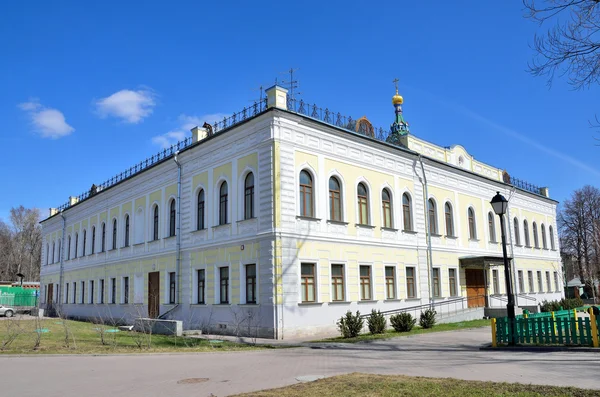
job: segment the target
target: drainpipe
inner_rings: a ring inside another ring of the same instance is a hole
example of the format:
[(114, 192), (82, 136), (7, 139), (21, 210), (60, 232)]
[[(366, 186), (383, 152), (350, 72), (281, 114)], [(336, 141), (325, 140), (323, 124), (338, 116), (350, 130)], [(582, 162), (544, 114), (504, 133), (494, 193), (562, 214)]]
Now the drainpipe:
[(428, 259), (427, 263), (429, 276), (428, 279), (428, 284), (430, 296), (430, 305), (433, 310), (434, 304), (433, 299), (434, 293), (433, 289), (434, 287), (432, 282), (433, 278), (432, 255), (431, 238), (431, 234), (429, 229), (428, 210), (428, 189), (427, 182), (422, 156), (423, 155), (419, 154), (418, 159), (420, 163), (423, 177), (422, 183), (424, 187), (424, 208), (425, 222), (427, 241), (427, 245)]
[(181, 268), (180, 270), (181, 258), (180, 259), (181, 251), (180, 249), (181, 245), (181, 240), (180, 225), (181, 217), (180, 213), (181, 187), (181, 177), (182, 171), (181, 164), (178, 160), (178, 156), (179, 150), (174, 155), (174, 160), (177, 165), (178, 169), (177, 190), (177, 207), (176, 212), (177, 216), (176, 223), (176, 260), (177, 282), (176, 288), (177, 288), (176, 300), (176, 304), (180, 305), (181, 285)]
[(65, 245), (66, 223), (66, 218), (63, 213), (63, 211), (60, 212), (63, 222), (61, 250), (59, 253), (60, 259), (59, 284), (58, 293), (58, 305), (62, 313), (62, 308), (63, 298), (62, 300), (63, 291), (62, 287), (64, 286), (64, 257)]

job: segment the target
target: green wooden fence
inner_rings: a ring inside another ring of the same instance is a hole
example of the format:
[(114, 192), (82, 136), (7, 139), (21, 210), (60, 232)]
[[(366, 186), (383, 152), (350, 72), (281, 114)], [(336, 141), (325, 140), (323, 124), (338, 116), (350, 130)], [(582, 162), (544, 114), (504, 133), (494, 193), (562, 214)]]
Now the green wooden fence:
[(509, 318), (501, 318), (493, 319), (492, 323), (493, 345), (505, 345), (510, 344), (514, 340), (517, 345), (559, 345), (582, 346), (593, 346), (598, 347), (598, 330), (600, 327), (600, 319), (591, 314), (589, 318), (575, 318), (572, 316), (563, 316), (556, 318), (549, 316), (528, 318), (524, 317), (515, 319), (515, 335), (510, 335)]

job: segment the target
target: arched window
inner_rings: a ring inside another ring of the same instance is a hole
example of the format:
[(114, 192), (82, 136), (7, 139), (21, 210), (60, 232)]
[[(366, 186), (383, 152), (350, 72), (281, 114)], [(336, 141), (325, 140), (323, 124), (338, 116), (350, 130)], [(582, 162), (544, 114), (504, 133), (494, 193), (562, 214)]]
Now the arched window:
[(475, 214), (472, 207), (471, 206), (468, 210), (468, 218), (469, 234), (469, 238), (473, 240), (477, 239), (476, 226)]
[(541, 226), (542, 244), (544, 249), (547, 249), (547, 242), (546, 235), (545, 226), (542, 222)]
[(391, 197), (390, 193), (388, 189), (382, 189), (382, 204), (383, 222), (383, 226), (387, 228), (393, 228), (392, 208), (391, 201)]
[(517, 218), (515, 216), (514, 221), (514, 225), (515, 243), (517, 245), (521, 245), (520, 239), (519, 226), (519, 222)]
[(334, 221), (342, 221), (341, 196), (341, 187), (339, 182), (336, 177), (331, 177), (329, 180), (329, 199), (330, 215), (330, 219)]
[(299, 194), (300, 204), (300, 215), (307, 217), (313, 217), (313, 210), (314, 206), (313, 201), (313, 181), (311, 175), (307, 171), (303, 170), (300, 174)]
[(368, 210), (369, 206), (368, 199), (368, 191), (363, 183), (359, 183), (357, 187), (358, 214), (359, 224), (365, 225), (369, 225), (369, 217)]
[(412, 231), (412, 214), (411, 199), (408, 193), (404, 193), (402, 197), (403, 213), (403, 226), (405, 231)]
[(61, 241), (59, 238), (58, 243), (58, 250), (57, 254), (58, 258), (58, 262), (62, 261), (61, 260), (61, 253), (62, 255), (61, 248)]
[(85, 256), (86, 254), (87, 236), (87, 231), (85, 228), (83, 231), (83, 239), (82, 252), (82, 256)]
[(128, 247), (130, 243), (129, 239), (130, 233), (130, 219), (129, 215), (126, 215), (125, 220), (125, 237), (124, 246), (127, 247)]
[(105, 252), (106, 248), (106, 227), (105, 223), (102, 223), (101, 230), (101, 252)]
[(68, 239), (67, 256), (67, 260), (70, 260), (71, 258), (71, 237), (69, 234)]
[(159, 236), (159, 208), (157, 204), (154, 208), (153, 217), (153, 240), (158, 240)]
[(55, 261), (55, 242), (53, 242), (52, 249), (51, 263), (54, 263)]
[(115, 219), (113, 220), (112, 239), (112, 248), (113, 250), (117, 248), (117, 220)]
[(530, 240), (528, 224), (527, 220), (524, 220), (523, 222), (524, 232), (525, 247), (530, 247)]
[(203, 189), (201, 189), (198, 194), (197, 201), (197, 230), (201, 230), (205, 229), (205, 194)]
[(554, 235), (553, 230), (553, 226), (549, 226), (549, 235), (551, 247), (552, 250), (555, 250)]
[(539, 242), (537, 225), (535, 221), (534, 221), (532, 225), (533, 229), (534, 244), (535, 248), (539, 248)]
[(91, 250), (91, 254), (94, 254), (95, 252), (95, 247), (96, 233), (96, 229), (94, 225), (92, 228), (92, 237)]
[(494, 216), (492, 212), (488, 212), (488, 220), (489, 236), (490, 242), (497, 242), (496, 236), (495, 225)]
[(450, 203), (451, 202), (446, 202), (444, 207), (445, 211), (446, 234), (448, 236), (454, 236), (454, 231), (453, 218), (452, 207)]
[(49, 265), (50, 263), (50, 257), (49, 259), (50, 251), (50, 247), (48, 242), (47, 244), (46, 261), (46, 265)]
[(169, 235), (170, 237), (175, 236), (176, 232), (176, 200), (172, 199), (170, 203), (169, 220)]
[(74, 258), (77, 258), (78, 256), (78, 233), (75, 233), (75, 243)]
[(432, 234), (437, 234), (437, 222), (436, 205), (434, 200), (430, 198), (427, 203), (428, 209), (428, 213), (429, 233)]
[(254, 218), (254, 178), (253, 173), (248, 173), (245, 179), (244, 188), (244, 219), (250, 219)]
[(227, 211), (228, 203), (228, 186), (226, 181), (222, 181), (219, 192), (220, 196), (219, 205), (219, 225), (224, 225), (228, 223)]

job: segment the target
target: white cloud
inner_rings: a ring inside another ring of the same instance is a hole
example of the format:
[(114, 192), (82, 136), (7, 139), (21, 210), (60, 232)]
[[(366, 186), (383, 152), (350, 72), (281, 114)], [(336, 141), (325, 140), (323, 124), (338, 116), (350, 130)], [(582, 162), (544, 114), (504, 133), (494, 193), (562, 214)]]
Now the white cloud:
[(201, 116), (193, 116), (182, 114), (178, 117), (179, 127), (164, 134), (153, 137), (151, 141), (162, 148), (167, 148), (188, 136), (191, 129), (196, 126), (202, 126), (206, 122), (212, 124), (223, 119), (223, 118), (228, 116), (222, 113), (217, 113), (213, 114), (209, 114)]
[(18, 105), (20, 109), (27, 112), (35, 129), (42, 137), (46, 138), (57, 139), (72, 133), (75, 129), (67, 123), (63, 114), (63, 113), (56, 109), (51, 108), (47, 108), (40, 104), (38, 99), (33, 99), (28, 102), (22, 103)]
[(156, 95), (151, 90), (145, 89), (141, 89), (136, 91), (123, 89), (107, 97), (96, 101), (96, 109), (99, 116), (103, 118), (111, 116), (122, 120), (127, 123), (137, 124), (152, 113), (153, 109), (156, 104), (155, 99)]

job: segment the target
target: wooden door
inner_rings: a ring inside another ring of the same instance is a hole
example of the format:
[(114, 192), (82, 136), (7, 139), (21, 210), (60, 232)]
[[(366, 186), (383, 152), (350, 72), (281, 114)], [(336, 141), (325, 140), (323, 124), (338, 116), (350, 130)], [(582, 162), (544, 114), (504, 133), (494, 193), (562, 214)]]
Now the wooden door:
[(148, 274), (148, 318), (156, 318), (159, 316), (160, 290), (160, 272), (152, 272)]
[(485, 307), (485, 284), (484, 273), (483, 269), (465, 269), (466, 285), (467, 289), (468, 307)]
[(53, 303), (53, 290), (54, 284), (48, 284), (47, 289), (47, 295), (46, 300), (47, 306), (48, 308), (52, 307)]

